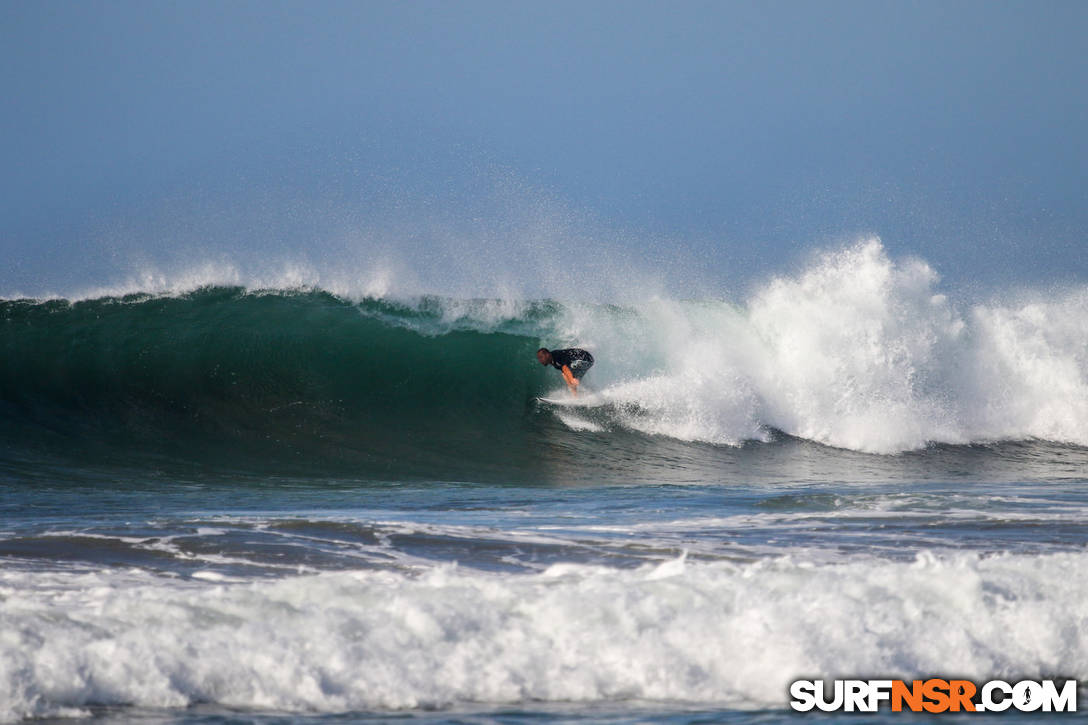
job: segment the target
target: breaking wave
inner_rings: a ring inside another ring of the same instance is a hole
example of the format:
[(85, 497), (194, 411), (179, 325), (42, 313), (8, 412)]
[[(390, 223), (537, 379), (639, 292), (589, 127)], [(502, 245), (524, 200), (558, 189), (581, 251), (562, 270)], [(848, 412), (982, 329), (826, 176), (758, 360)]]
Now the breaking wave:
[[(770, 279), (741, 302), (651, 297), (620, 305), (544, 301), (336, 295), (316, 287), (262, 288), (192, 284), (192, 288), (75, 300), (8, 300), (0, 303), (0, 406), (5, 449), (93, 448), (107, 456), (113, 450), (181, 451), (243, 465), (249, 460), (340, 461), (385, 475), (435, 475), (435, 471), (513, 470), (531, 463), (544, 435), (553, 444), (564, 435), (608, 437), (643, 435), (722, 445), (773, 439), (778, 432), (836, 447), (887, 454), (943, 443), (1040, 439), (1088, 446), (1088, 288), (1010, 295), (1006, 300), (966, 303), (941, 292), (937, 274), (921, 259), (892, 260), (876, 240), (824, 254), (796, 275)], [(599, 361), (586, 380), (594, 392), (594, 406), (544, 409), (534, 399), (556, 389), (559, 377), (537, 365), (532, 352), (540, 345), (587, 347)], [(606, 440), (593, 459), (611, 456)]]

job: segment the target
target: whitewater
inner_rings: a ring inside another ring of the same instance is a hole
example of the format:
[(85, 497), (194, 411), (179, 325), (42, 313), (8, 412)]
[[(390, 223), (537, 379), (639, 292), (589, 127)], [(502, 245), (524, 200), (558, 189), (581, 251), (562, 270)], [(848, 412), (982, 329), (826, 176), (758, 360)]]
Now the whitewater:
[(5, 573), (0, 582), (5, 599), (4, 716), (79, 714), (70, 710), (92, 703), (133, 703), (152, 708), (182, 708), (205, 701), (243, 709), (324, 712), (441, 708), (464, 702), (678, 701), (747, 709), (781, 706), (789, 682), (808, 671), (843, 677), (859, 672), (893, 672), (910, 677), (947, 669), (972, 678), (1082, 673), (1088, 665), (1088, 645), (1070, 637), (1088, 619), (1088, 586), (1078, 574), (1088, 562), (1082, 553), (1032, 559), (960, 557), (884, 565), (860, 561), (818, 568), (779, 558), (752, 564), (688, 565), (681, 559), (631, 570), (556, 564), (538, 574), (500, 577), (441, 566), (416, 577), (364, 570), (251, 583), (162, 582), (138, 572), (90, 572), (37, 575), (29, 588), (22, 574)]
[[(764, 722), (788, 719), (788, 684), (808, 677), (1088, 678), (1088, 383), (1088, 286), (987, 291), (948, 288), (925, 259), (893, 256), (876, 238), (830, 249), (737, 295), (678, 294), (642, 284), (612, 299), (507, 292), (478, 296), (398, 284), (396, 276), (303, 268), (251, 275), (231, 265), (204, 266), (67, 295), (8, 296), (0, 310), (0, 722), (50, 717), (190, 723), (406, 717), (418, 721)], [(565, 395), (557, 374), (534, 360), (540, 346), (587, 348), (598, 361), (585, 379), (593, 404), (547, 405), (537, 399)]]

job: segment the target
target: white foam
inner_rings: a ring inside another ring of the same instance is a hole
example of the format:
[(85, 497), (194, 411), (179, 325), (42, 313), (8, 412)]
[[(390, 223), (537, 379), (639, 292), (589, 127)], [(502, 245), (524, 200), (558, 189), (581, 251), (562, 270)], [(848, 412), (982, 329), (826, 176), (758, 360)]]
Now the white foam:
[(442, 707), (461, 702), (593, 701), (647, 699), (746, 707), (785, 707), (787, 683), (801, 675), (1018, 677), (1057, 673), (1088, 677), (1088, 553), (1041, 556), (921, 555), (915, 563), (857, 559), (831, 565), (777, 558), (749, 564), (692, 564), (681, 559), (631, 570), (559, 564), (540, 574), (500, 576), (450, 567), (433, 568), (420, 576), (372, 571), (232, 583), (164, 579), (136, 571), (0, 573), (0, 720), (63, 714), (97, 703), (176, 708), (202, 701), (237, 708), (330, 712), (392, 708)]
[(684, 439), (729, 444), (766, 436), (764, 425), (833, 446), (886, 454), (921, 447), (930, 442), (961, 443), (992, 440), (1037, 438), (1088, 445), (1088, 288), (960, 308), (937, 290), (938, 275), (920, 259), (892, 260), (877, 239), (821, 256), (799, 276), (776, 278), (755, 292), (745, 305), (683, 302), (660, 298), (644, 301), (633, 316), (606, 316), (586, 307), (569, 307), (559, 329), (562, 337), (590, 348), (597, 357), (594, 384), (606, 383), (606, 396), (632, 405), (634, 413), (618, 417), (620, 423), (642, 431)]

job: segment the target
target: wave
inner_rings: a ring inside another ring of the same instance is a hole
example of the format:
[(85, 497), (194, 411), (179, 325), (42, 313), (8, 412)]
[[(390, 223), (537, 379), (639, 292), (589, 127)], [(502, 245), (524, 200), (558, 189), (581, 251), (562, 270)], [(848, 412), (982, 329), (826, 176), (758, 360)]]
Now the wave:
[(534, 361), (537, 339), (524, 332), (536, 316), (548, 314), (548, 305), (528, 305), (516, 319), (506, 319), (494, 302), (446, 303), (421, 298), (410, 306), (379, 300), (352, 302), (315, 290), (250, 292), (238, 287), (201, 289), (176, 296), (137, 295), (81, 301), (10, 301), (2, 304), (4, 360), (0, 380), (5, 439), (39, 446), (78, 447), (82, 453), (120, 449), (193, 454), (203, 460), (302, 459), (316, 464), (339, 460), (383, 470), (410, 471), (429, 451), (433, 468), (458, 457), (459, 447), (479, 448), (483, 437), (501, 445), (510, 423), (524, 417), (535, 394), (543, 390), (542, 371)]
[[(585, 443), (586, 436), (617, 439), (635, 434), (720, 445), (775, 439), (776, 431), (834, 447), (885, 454), (945, 443), (1038, 439), (1088, 446), (1088, 288), (1026, 294), (1001, 302), (964, 304), (939, 292), (937, 274), (920, 259), (892, 260), (874, 240), (819, 256), (799, 274), (775, 278), (755, 290), (743, 304), (650, 297), (619, 305), (542, 301), (347, 297), (312, 288), (209, 287), (81, 300), (11, 300), (0, 302), (0, 405), (4, 446), (10, 451), (53, 448), (111, 455), (143, 450), (225, 461), (346, 462), (370, 473), (391, 475), (466, 475), (489, 470), (500, 476), (537, 464), (548, 451)], [(607, 404), (593, 409), (543, 410), (534, 399), (558, 387), (558, 378), (535, 363), (533, 352), (540, 344), (587, 346), (599, 361), (586, 380)], [(589, 459), (630, 454), (604, 445), (589, 450)]]
[(782, 558), (742, 564), (690, 564), (682, 558), (630, 570), (558, 563), (540, 574), (499, 575), (440, 565), (419, 576), (386, 571), (356, 571), (257, 581), (166, 579), (134, 570), (36, 573), (0, 571), (0, 720), (81, 713), (87, 706), (116, 705), (177, 708), (200, 703), (259, 710), (337, 712), (446, 707), (460, 703), (579, 702), (649, 700), (745, 707), (785, 707), (788, 682), (799, 677), (917, 677), (950, 674), (978, 680), (1054, 676), (1088, 678), (1088, 639), (1082, 636), (1088, 616), (1087, 554), (1028, 556), (921, 555), (913, 563), (859, 559), (829, 566)]

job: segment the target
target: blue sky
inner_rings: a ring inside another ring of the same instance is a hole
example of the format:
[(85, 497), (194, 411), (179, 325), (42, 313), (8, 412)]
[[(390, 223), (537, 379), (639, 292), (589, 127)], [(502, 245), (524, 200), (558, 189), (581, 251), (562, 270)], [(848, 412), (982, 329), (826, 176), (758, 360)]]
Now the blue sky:
[(398, 233), (420, 245), (444, 223), (499, 235), (509, 216), (546, 203), (570, 235), (606, 236), (633, 258), (675, 250), (730, 281), (780, 268), (808, 251), (865, 234), (879, 234), (894, 253), (922, 255), (950, 279), (994, 283), (1083, 280), (1087, 276), (1088, 130), (1088, 2), (416, 2), (4, 2), (0, 3), (0, 163), (0, 242), (13, 265), (0, 274), (0, 288), (32, 291), (108, 277), (140, 261), (175, 255), (184, 228), (184, 254), (283, 254), (294, 248), (320, 247), (332, 227), (356, 224), (395, 249)]

